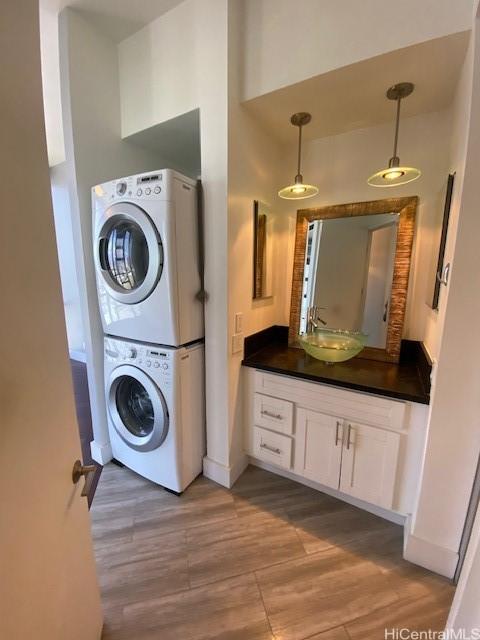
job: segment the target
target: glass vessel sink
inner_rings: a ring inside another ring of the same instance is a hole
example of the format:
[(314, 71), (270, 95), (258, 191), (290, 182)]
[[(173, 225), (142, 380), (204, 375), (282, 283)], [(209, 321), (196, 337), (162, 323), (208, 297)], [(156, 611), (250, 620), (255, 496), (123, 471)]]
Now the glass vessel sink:
[(352, 358), (360, 353), (364, 347), (368, 336), (360, 332), (321, 328), (318, 328), (313, 331), (299, 336), (298, 341), (302, 348), (310, 355), (329, 364), (345, 361)]

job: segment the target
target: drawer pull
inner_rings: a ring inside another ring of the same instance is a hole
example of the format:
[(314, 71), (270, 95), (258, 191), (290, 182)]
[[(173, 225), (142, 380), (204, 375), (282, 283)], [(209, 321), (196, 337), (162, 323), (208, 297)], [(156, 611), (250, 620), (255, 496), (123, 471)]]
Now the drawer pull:
[(271, 447), (267, 444), (262, 442), (260, 445), (260, 447), (278, 455), (281, 454), (281, 449), (273, 447)]
[(267, 410), (262, 410), (260, 414), (274, 419), (281, 420), (283, 419), (283, 416), (280, 414), (276, 414)]

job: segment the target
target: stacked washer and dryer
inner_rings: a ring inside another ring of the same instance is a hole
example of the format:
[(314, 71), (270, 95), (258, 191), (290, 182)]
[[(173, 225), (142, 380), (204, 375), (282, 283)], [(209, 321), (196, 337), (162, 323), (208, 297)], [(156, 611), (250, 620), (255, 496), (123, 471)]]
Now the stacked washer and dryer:
[(177, 493), (182, 492), (201, 471), (205, 446), (204, 425), (204, 318), (200, 292), (201, 282), (198, 257), (199, 251), (196, 183), (190, 179), (169, 169), (118, 179), (92, 188), (94, 254), (99, 304), (105, 336), (104, 340), (105, 388), (110, 439), (114, 458), (139, 474)]

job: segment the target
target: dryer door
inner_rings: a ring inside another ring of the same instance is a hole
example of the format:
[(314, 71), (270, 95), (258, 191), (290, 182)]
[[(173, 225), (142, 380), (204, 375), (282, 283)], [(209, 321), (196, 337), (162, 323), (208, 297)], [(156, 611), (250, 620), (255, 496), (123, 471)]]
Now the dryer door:
[(150, 217), (139, 207), (130, 203), (117, 203), (108, 208), (100, 224), (100, 229), (95, 242), (94, 252), (97, 271), (103, 278), (109, 294), (115, 299), (127, 304), (135, 304), (147, 298), (153, 290), (162, 274), (164, 258), (162, 241)]
[(111, 374), (107, 391), (107, 400), (110, 417), (117, 432), (127, 445), (138, 451), (150, 451), (161, 446), (168, 433), (169, 421), (168, 409), (162, 392), (148, 375), (136, 367), (129, 365), (123, 365), (116, 368)]

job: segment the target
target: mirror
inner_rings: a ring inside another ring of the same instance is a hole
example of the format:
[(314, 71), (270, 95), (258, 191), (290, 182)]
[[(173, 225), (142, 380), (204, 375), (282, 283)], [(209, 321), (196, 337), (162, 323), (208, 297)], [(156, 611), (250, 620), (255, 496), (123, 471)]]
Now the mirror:
[(319, 327), (363, 332), (368, 335), (366, 347), (359, 357), (398, 362), (402, 336), (417, 199), (413, 197), (388, 199), (376, 201), (302, 210), (297, 213), (297, 229), (294, 264), (290, 326), (290, 343), (295, 344), (298, 335), (313, 329), (307, 326), (308, 309), (314, 306), (318, 307), (317, 322)]
[(308, 228), (300, 326), (300, 333), (307, 333), (307, 313), (309, 307), (316, 306), (320, 309), (318, 321), (325, 327), (365, 333), (368, 337), (366, 341), (367, 346), (385, 349), (398, 224), (398, 213), (312, 221)]
[(259, 201), (254, 201), (254, 247), (253, 258), (254, 262), (253, 267), (253, 299), (259, 299), (271, 297), (272, 293), (272, 279), (273, 275), (272, 268), (272, 216), (268, 205)]
[(450, 266), (444, 264), (447, 237), (451, 204), (452, 198), (455, 175), (455, 174), (449, 174), (447, 184), (442, 223), (438, 254), (434, 279), (434, 285), (433, 296), (431, 306), (432, 310), (438, 310), (439, 306), (440, 290), (441, 284), (447, 284), (448, 280), (448, 271), (445, 270)]

